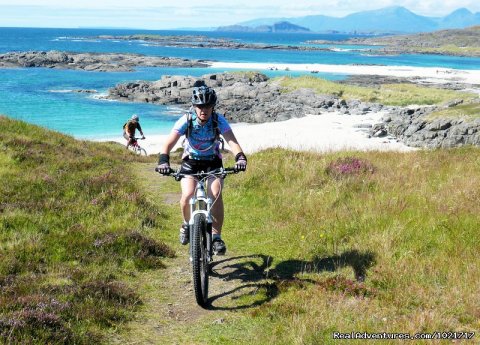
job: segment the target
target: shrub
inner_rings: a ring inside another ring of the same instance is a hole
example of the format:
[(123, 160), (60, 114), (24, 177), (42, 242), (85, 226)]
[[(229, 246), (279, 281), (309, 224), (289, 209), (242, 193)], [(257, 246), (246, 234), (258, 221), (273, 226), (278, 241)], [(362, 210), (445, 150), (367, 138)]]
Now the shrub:
[(326, 173), (330, 176), (337, 178), (341, 178), (346, 176), (350, 176), (362, 174), (374, 173), (375, 170), (372, 164), (366, 160), (354, 157), (344, 157), (346, 158), (341, 158), (334, 161), (329, 164), (326, 169)]

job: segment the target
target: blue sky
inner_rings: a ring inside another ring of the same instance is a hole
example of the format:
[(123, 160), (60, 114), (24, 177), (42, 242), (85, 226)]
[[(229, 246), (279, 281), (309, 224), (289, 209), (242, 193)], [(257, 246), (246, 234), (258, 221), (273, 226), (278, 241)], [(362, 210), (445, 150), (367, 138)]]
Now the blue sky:
[(356, 12), (381, 8), (389, 6), (403, 6), (415, 13), (430, 16), (443, 16), (460, 7), (465, 7), (474, 12), (480, 12), (480, 0), (472, 0), (345, 0), (244, 0), (240, 1), (210, 0), (88, 0), (69, 2), (65, 0), (0, 0), (0, 27), (122, 27), (152, 29), (165, 29), (189, 27), (214, 27), (233, 24), (253, 19), (272, 17), (294, 17), (319, 14), (340, 17)]

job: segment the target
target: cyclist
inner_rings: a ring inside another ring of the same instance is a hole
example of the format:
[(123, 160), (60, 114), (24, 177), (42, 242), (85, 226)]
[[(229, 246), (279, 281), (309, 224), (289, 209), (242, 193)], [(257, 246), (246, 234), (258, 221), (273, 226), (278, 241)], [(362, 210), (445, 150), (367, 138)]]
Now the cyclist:
[(129, 146), (134, 144), (135, 140), (135, 133), (137, 128), (142, 136), (142, 139), (146, 139), (141, 128), (139, 120), (139, 116), (137, 114), (133, 114), (131, 118), (123, 125), (123, 135), (127, 142), (126, 148), (128, 149)]
[[(237, 170), (244, 171), (247, 165), (247, 159), (226, 119), (214, 109), (217, 101), (217, 97), (214, 89), (207, 86), (202, 80), (194, 82), (192, 93), (192, 106), (189, 111), (176, 122), (160, 153), (157, 169), (161, 174), (167, 174), (170, 170), (169, 153), (182, 135), (185, 135), (184, 148), (180, 173), (189, 174), (212, 170), (222, 167), (222, 157), (220, 152), (221, 134), (235, 155), (235, 166)], [(215, 201), (212, 207), (212, 244), (214, 253), (218, 255), (224, 255), (227, 247), (221, 237), (222, 226), (224, 219), (224, 208), (222, 196), (223, 179), (217, 178), (209, 182), (208, 193)], [(180, 229), (180, 242), (184, 245), (189, 244), (188, 222), (190, 218), (190, 209), (189, 200), (193, 195), (196, 183), (194, 177), (181, 179), (182, 194), (180, 204), (183, 217), (183, 223)]]

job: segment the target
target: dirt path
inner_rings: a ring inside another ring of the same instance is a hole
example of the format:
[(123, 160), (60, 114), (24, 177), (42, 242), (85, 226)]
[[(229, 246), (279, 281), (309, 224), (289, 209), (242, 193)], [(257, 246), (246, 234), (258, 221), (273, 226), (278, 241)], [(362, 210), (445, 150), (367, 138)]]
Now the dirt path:
[[(216, 257), (213, 264), (209, 290), (210, 304), (209, 309), (203, 309), (196, 304), (193, 289), (191, 268), (188, 257), (188, 246), (182, 246), (178, 243), (172, 244), (177, 254), (176, 258), (164, 260), (166, 269), (144, 272), (132, 279), (132, 285), (136, 286), (143, 302), (141, 309), (134, 320), (128, 323), (124, 329), (112, 331), (110, 339), (110, 344), (172, 344), (183, 343), (180, 339), (192, 326), (226, 322), (238, 316), (235, 311), (252, 308), (269, 300), (268, 284), (268, 269), (271, 259), (261, 255), (239, 255), (234, 250), (234, 246), (230, 245), (226, 256)], [(162, 204), (177, 204), (179, 197), (179, 193), (162, 193), (162, 180), (151, 171), (151, 164), (141, 164), (135, 170), (148, 194)], [(177, 229), (173, 229), (172, 238), (177, 236)]]

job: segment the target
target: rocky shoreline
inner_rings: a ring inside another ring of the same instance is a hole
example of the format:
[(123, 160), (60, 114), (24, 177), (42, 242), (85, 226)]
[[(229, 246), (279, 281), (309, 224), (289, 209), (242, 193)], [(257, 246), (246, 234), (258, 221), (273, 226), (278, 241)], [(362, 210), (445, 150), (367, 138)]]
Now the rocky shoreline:
[(165, 57), (146, 56), (138, 54), (110, 53), (77, 53), (57, 51), (32, 51), (30, 52), (11, 52), (0, 55), (0, 68), (31, 67), (38, 67), (62, 69), (68, 69), (105, 72), (126, 71), (133, 71), (135, 67), (141, 66), (146, 67), (209, 67), (208, 63), (204, 61)]
[[(430, 120), (428, 116), (440, 107), (419, 107), (415, 108), (386, 106), (375, 103), (367, 103), (355, 100), (345, 100), (333, 95), (318, 95), (312, 89), (287, 90), (277, 83), (270, 81), (264, 74), (251, 72), (252, 73), (228, 73), (203, 75), (202, 79), (216, 90), (219, 100), (218, 110), (231, 122), (257, 123), (283, 121), (292, 118), (302, 117), (307, 114), (318, 115), (328, 112), (336, 112), (347, 115), (360, 115), (382, 111), (386, 113), (381, 123), (368, 125), (364, 130), (374, 137), (392, 136), (412, 147), (445, 148), (470, 144), (480, 146), (480, 119), (473, 120), (459, 119), (438, 119)], [(131, 82), (117, 85), (109, 90), (108, 94), (105, 98), (113, 100), (151, 103), (167, 105), (176, 105), (188, 110), (190, 103), (191, 88), (197, 78), (185, 76), (165, 76), (156, 82), (141, 81)], [(444, 107), (454, 107), (463, 102), (459, 100)], [(391, 78), (387, 78), (385, 82), (391, 82)]]
[(429, 115), (439, 107), (417, 107), (415, 108), (403, 108), (391, 112), (382, 119), (383, 123), (376, 125), (372, 132), (384, 129), (389, 134), (397, 138), (407, 145), (412, 147), (427, 148), (451, 148), (466, 145), (471, 145), (480, 146), (480, 118), (473, 119), (461, 118), (456, 119), (442, 118), (431, 118)]
[(153, 46), (166, 46), (171, 47), (194, 48), (225, 49), (239, 49), (262, 50), (285, 50), (308, 51), (332, 51), (331, 48), (302, 45), (261, 44), (259, 43), (245, 43), (225, 38), (215, 38), (199, 35), (172, 36), (168, 35), (146, 35), (136, 34), (138, 35), (112, 36), (105, 35), (94, 37), (96, 39), (134, 41), (143, 41)]
[[(462, 30), (449, 30), (439, 31), (432, 40), (428, 34), (423, 34), (404, 36), (392, 36), (368, 38), (354, 38), (344, 41), (308, 40), (302, 45), (265, 44), (255, 43), (246, 43), (226, 38), (213, 38), (201, 35), (157, 35), (141, 34), (121, 36), (111, 36), (105, 35), (92, 37), (96, 39), (134, 41), (143, 41), (150, 45), (189, 48), (234, 49), (265, 50), (327, 51), (341, 51), (345, 49), (339, 46), (347, 45), (362, 46), (357, 49), (347, 48), (351, 50), (358, 50), (364, 54), (379, 55), (424, 54), (466, 56), (478, 57), (480, 54), (478, 38), (472, 38), (467, 41), (463, 38), (467, 35), (474, 37), (479, 35), (476, 31), (466, 29)], [(439, 43), (451, 44), (451, 36), (456, 34), (454, 41), (458, 37), (462, 37), (462, 45), (457, 49), (452, 50), (440, 45)], [(363, 46), (374, 46), (367, 49)], [(464, 49), (470, 47), (473, 49)]]

